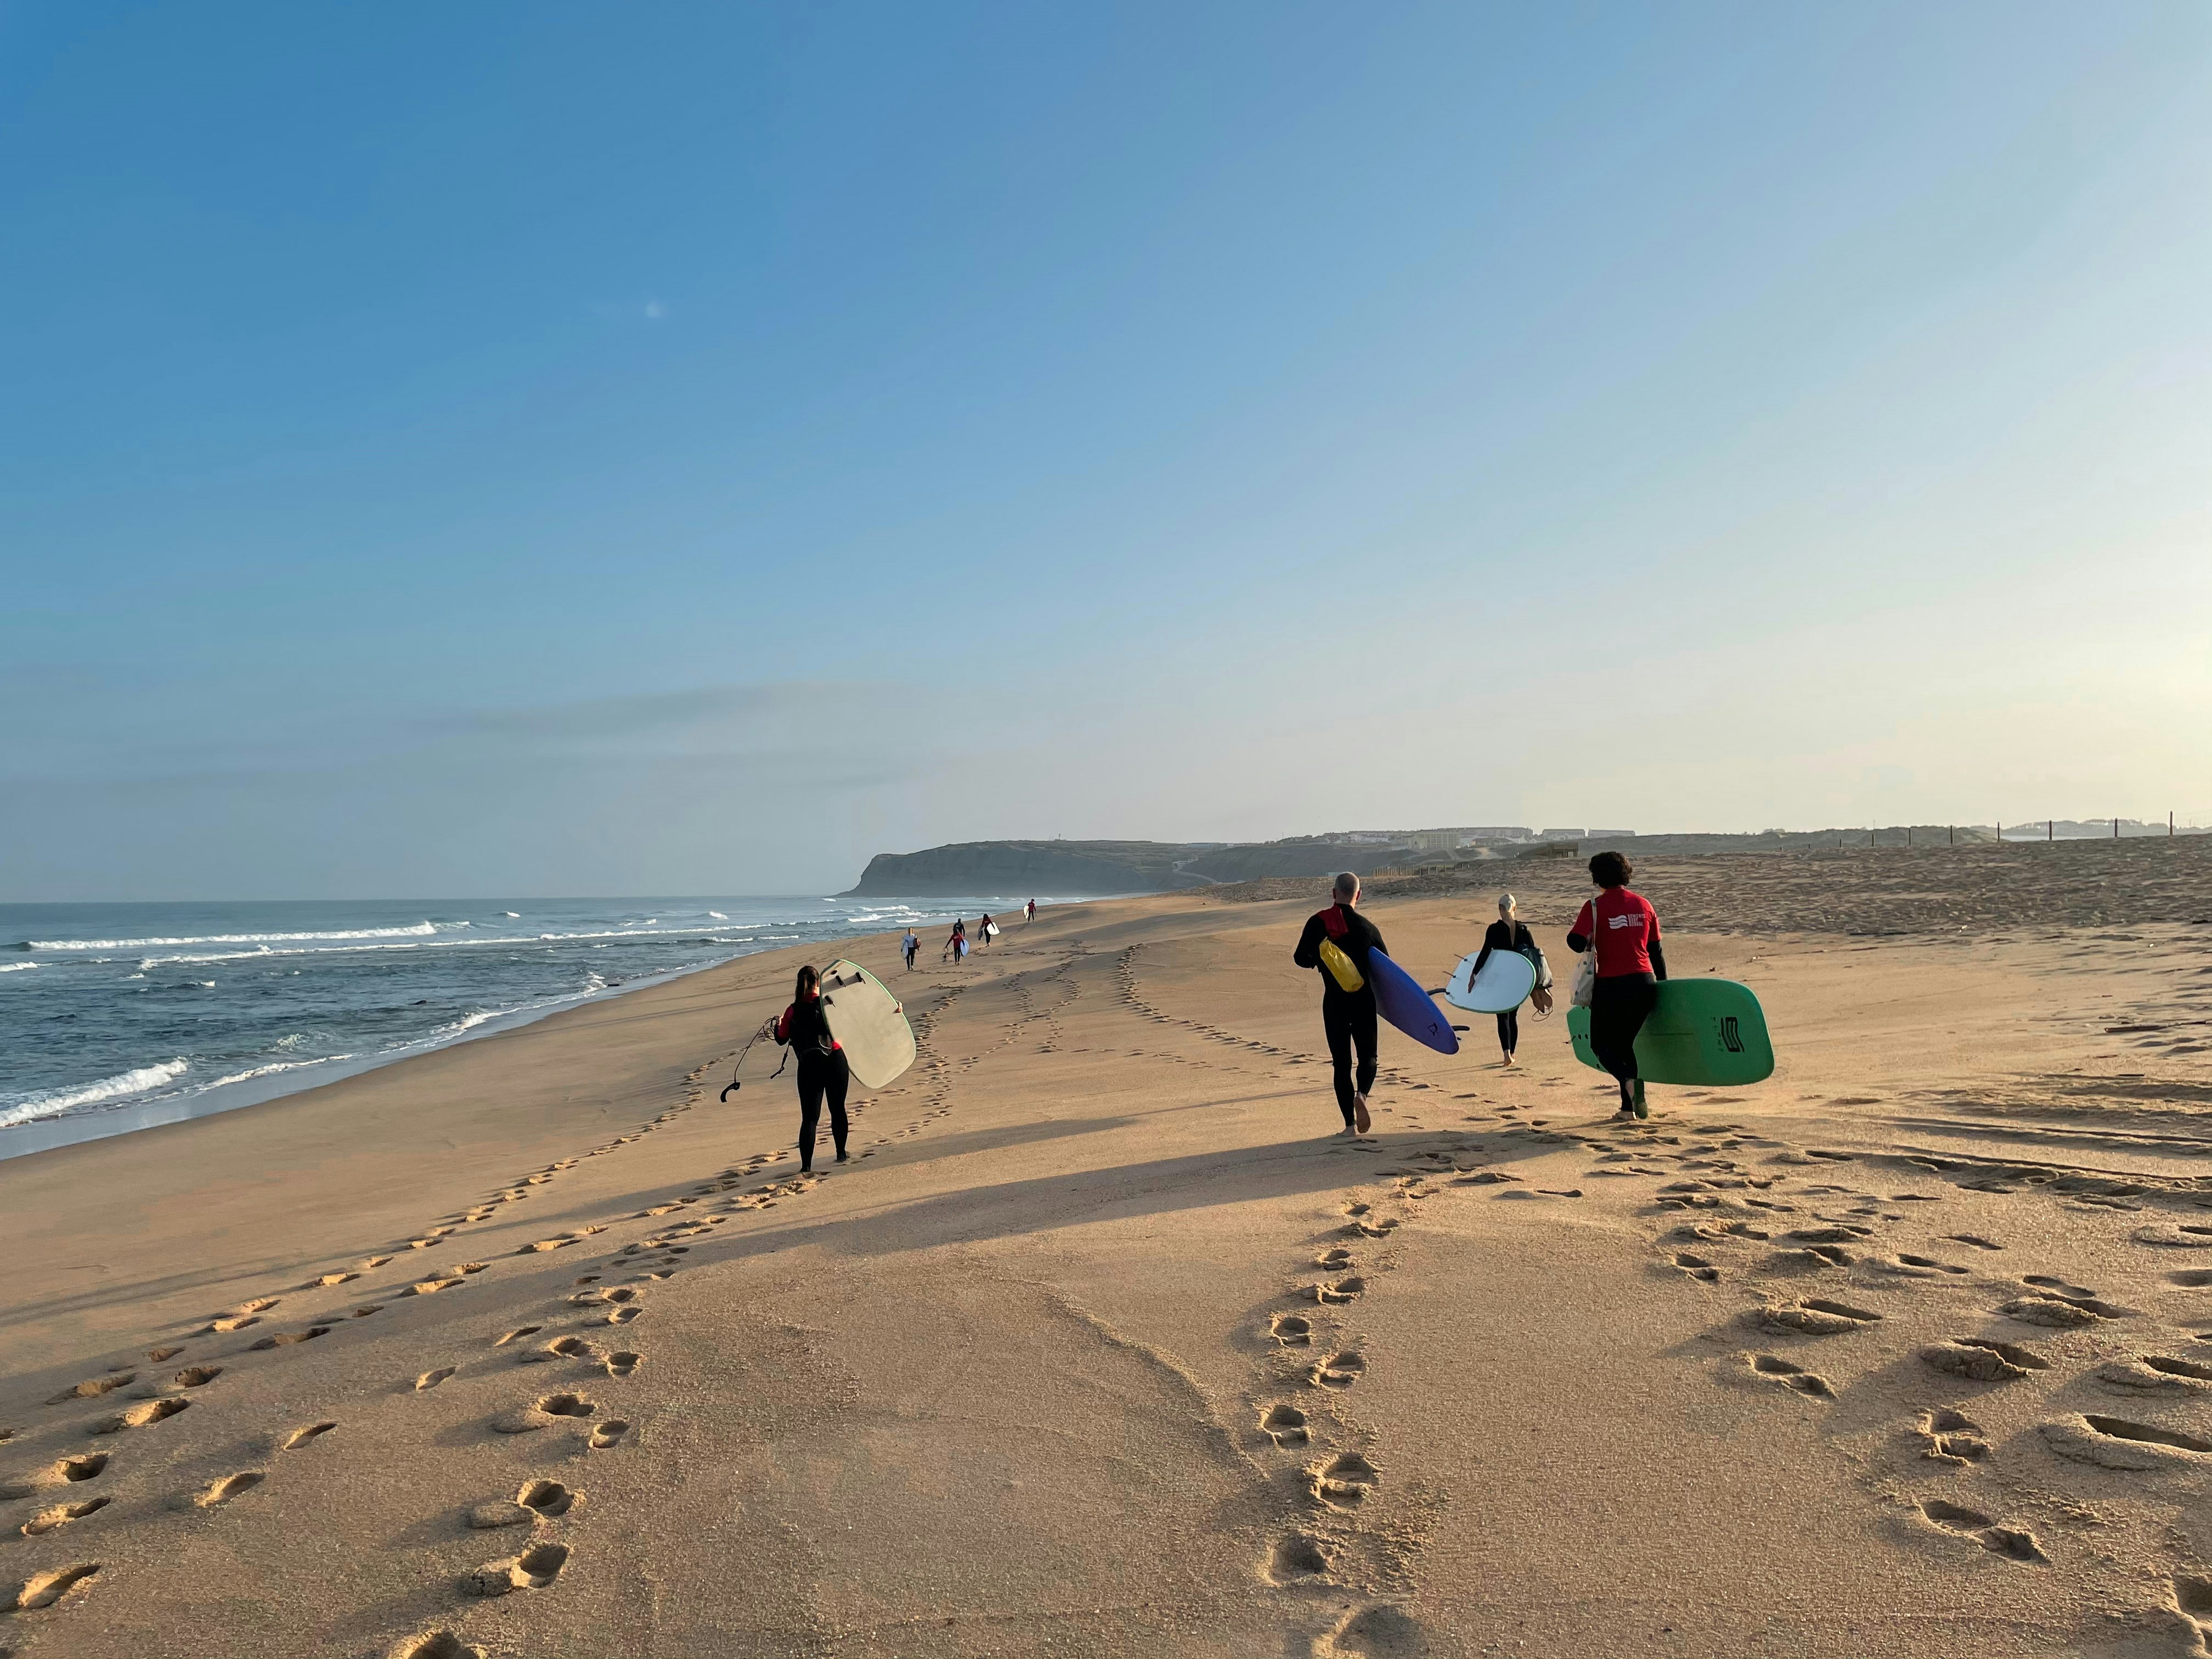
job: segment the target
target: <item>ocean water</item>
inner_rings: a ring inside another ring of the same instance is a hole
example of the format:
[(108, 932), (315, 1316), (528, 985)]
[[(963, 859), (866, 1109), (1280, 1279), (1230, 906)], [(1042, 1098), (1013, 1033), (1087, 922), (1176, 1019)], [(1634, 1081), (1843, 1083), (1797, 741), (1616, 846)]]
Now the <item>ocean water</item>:
[(0, 1158), (263, 1100), (641, 983), (789, 944), (845, 938), (975, 914), (987, 902), (696, 897), (660, 899), (316, 902), (0, 906)]

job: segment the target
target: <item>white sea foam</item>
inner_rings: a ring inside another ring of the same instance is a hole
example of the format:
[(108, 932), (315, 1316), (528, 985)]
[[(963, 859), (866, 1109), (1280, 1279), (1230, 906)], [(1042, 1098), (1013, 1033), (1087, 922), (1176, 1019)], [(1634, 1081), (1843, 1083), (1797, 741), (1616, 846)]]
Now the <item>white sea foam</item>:
[[(103, 939), (81, 939), (27, 942), (28, 949), (46, 951), (127, 951), (203, 945), (228, 945), (425, 937), (436, 933), (441, 925), (425, 921), (411, 926), (363, 929)], [(467, 922), (441, 924), (447, 928), (468, 927)]]
[(252, 1079), (353, 1058), (350, 1054), (338, 1054), (310, 1060), (273, 1063), (222, 1077), (204, 1086), (207, 1089), (213, 1089)]
[(172, 1060), (119, 1073), (88, 1085), (15, 1097), (0, 1097), (0, 1128), (61, 1114), (75, 1108), (149, 1091), (183, 1074), (189, 1067), (188, 1060), (181, 1057)]
[(728, 920), (727, 915), (724, 913), (710, 910), (706, 913), (709, 917), (718, 920)]
[(41, 966), (39, 963), (27, 962), (12, 963), (0, 963), (0, 974), (30, 970)]
[(510, 919), (519, 919), (519, 913), (509, 911), (501, 912), (503, 917)]

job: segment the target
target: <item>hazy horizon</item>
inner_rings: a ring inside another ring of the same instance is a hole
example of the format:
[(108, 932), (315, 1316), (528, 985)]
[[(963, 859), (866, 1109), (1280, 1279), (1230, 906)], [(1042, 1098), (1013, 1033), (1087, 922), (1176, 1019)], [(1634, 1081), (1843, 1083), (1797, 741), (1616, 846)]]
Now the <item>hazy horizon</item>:
[(874, 853), (995, 838), (1264, 841), (1358, 824), (1632, 825), (1643, 832), (2212, 812), (2212, 12), (2192, 4), (1547, 10), (1462, 6), (767, 10), (468, 9), (154, 10), (98, 3), (0, 15), (0, 97), (10, 155), (0, 620), (0, 901), (83, 902), (465, 894), (610, 896), (845, 890)]

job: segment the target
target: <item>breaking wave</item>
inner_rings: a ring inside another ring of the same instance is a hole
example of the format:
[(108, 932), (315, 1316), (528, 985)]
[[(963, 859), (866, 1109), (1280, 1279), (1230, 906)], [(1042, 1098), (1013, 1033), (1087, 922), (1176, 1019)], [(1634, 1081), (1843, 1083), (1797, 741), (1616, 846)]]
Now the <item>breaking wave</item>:
[(189, 1067), (187, 1060), (178, 1059), (118, 1073), (88, 1085), (9, 1100), (0, 1097), (0, 1128), (64, 1112), (74, 1108), (149, 1091), (179, 1076)]

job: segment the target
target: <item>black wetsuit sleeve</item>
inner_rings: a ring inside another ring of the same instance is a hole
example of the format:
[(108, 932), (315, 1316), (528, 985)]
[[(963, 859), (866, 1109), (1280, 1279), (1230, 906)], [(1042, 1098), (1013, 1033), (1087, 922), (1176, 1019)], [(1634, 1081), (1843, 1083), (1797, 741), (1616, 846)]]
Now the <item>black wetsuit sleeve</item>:
[(1582, 954), (1589, 949), (1590, 941), (1587, 937), (1577, 932), (1571, 931), (1567, 936), (1567, 945), (1571, 953)]
[(1668, 977), (1662, 943), (1655, 933), (1648, 945), (1648, 954), (1652, 964), (1655, 979), (1662, 982)]
[(1501, 921), (1490, 924), (1486, 932), (1483, 943), (1470, 975), (1470, 978), (1480, 974), (1495, 949), (1516, 949), (1516, 943), (1506, 932), (1504, 924)]
[(1293, 960), (1297, 966), (1306, 969), (1317, 969), (1320, 965), (1317, 945), (1325, 933), (1321, 915), (1317, 914), (1309, 918), (1294, 952)]
[(1366, 924), (1366, 931), (1368, 934), (1368, 948), (1372, 951), (1379, 951), (1388, 955), (1388, 948), (1379, 930), (1370, 922)]

